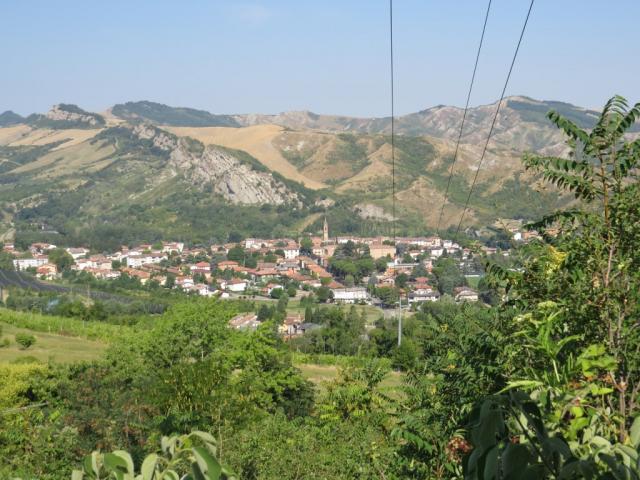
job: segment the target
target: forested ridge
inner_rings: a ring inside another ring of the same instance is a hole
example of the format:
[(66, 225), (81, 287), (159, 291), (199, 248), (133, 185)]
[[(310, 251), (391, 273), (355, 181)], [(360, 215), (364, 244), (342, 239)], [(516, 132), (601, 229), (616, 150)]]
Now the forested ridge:
[[(276, 331), (284, 312), (278, 307), (264, 310), (264, 320), (254, 333), (229, 328), (228, 321), (243, 310), (242, 302), (203, 299), (172, 303), (162, 315), (146, 316), (126, 327), (110, 324), (108, 320), (65, 319), (70, 336), (88, 328), (107, 345), (104, 357), (92, 362), (63, 364), (28, 361), (0, 364), (0, 477), (30, 479), (215, 479), (222, 478), (267, 479), (301, 478), (422, 479), (635, 479), (640, 478), (640, 303), (640, 187), (638, 183), (640, 140), (625, 136), (640, 116), (640, 103), (630, 108), (623, 98), (615, 96), (605, 106), (596, 124), (588, 132), (554, 111), (547, 116), (566, 136), (571, 152), (566, 158), (526, 155), (523, 160), (526, 168), (575, 198), (570, 208), (547, 216), (531, 225), (542, 237), (517, 249), (513, 266), (488, 263), (486, 280), (496, 306), (448, 302), (427, 303), (405, 321), (402, 345), (396, 346), (396, 320), (381, 318), (367, 335), (361, 335), (355, 310), (322, 307), (323, 330), (338, 346), (333, 361), (341, 367), (337, 377), (316, 385), (303, 377), (294, 344), (286, 343)], [(0, 310), (0, 322), (15, 327), (45, 328), (53, 317)], [(402, 384), (391, 388), (384, 381), (399, 371)]]

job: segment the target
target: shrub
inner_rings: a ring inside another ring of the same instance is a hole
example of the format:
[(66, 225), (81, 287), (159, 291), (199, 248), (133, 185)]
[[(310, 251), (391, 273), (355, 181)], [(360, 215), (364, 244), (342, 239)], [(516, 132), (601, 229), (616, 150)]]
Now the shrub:
[(27, 349), (31, 347), (32, 345), (36, 343), (36, 339), (34, 335), (29, 334), (25, 333), (19, 333), (15, 335), (15, 338), (16, 342), (20, 345), (21, 349)]
[(0, 341), (0, 348), (4, 348), (9, 346), (10, 345), (10, 341), (9, 338), (5, 338)]

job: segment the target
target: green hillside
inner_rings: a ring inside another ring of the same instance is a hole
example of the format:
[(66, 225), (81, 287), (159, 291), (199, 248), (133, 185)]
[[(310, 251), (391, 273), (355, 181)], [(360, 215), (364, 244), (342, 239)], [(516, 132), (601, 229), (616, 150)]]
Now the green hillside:
[(240, 125), (230, 116), (226, 115), (214, 115), (206, 111), (191, 108), (177, 107), (172, 107), (159, 103), (147, 101), (140, 101), (114, 105), (111, 112), (117, 117), (130, 121), (134, 120), (141, 121), (147, 121), (159, 125), (166, 125), (192, 127), (221, 126), (230, 126), (235, 127)]
[(22, 123), (25, 119), (20, 115), (14, 112), (9, 110), (0, 114), (0, 127), (4, 127), (8, 126), (15, 125)]
[[(409, 121), (418, 136), (400, 135), (395, 138), (395, 168), (392, 163), (390, 138), (378, 119), (367, 124), (341, 118), (301, 113), (268, 118), (274, 121), (295, 120), (299, 124), (320, 126), (327, 130), (276, 127), (260, 130), (239, 127), (244, 117), (214, 115), (201, 110), (171, 107), (151, 102), (130, 102), (112, 107), (117, 121), (65, 104), (54, 106), (46, 115), (33, 115), (26, 121), (30, 128), (18, 134), (0, 129), (0, 204), (3, 232), (14, 232), (19, 246), (42, 239), (61, 245), (86, 244), (107, 250), (121, 244), (172, 238), (198, 243), (217, 242), (244, 236), (296, 236), (300, 225), (308, 232), (319, 231), (318, 212), (330, 217), (333, 234), (387, 234), (391, 231), (393, 176), (395, 170), (397, 229), (402, 234), (420, 234), (435, 231), (447, 184), (456, 144), (441, 133), (457, 125), (456, 108), (440, 107), (398, 118), (400, 126)], [(537, 191), (538, 178), (524, 173), (520, 156), (526, 149), (562, 149), (565, 144), (549, 134), (545, 111), (555, 106), (581, 125), (590, 122), (596, 113), (559, 102), (539, 102), (523, 97), (509, 97), (504, 109), (521, 120), (498, 126), (476, 185), (463, 226), (491, 225), (499, 218), (534, 219), (567, 202), (551, 189)], [(473, 131), (481, 132), (491, 106), (471, 109), (469, 139), (460, 146), (442, 222), (444, 228), (458, 224), (481, 152)], [(174, 130), (181, 135), (192, 135), (201, 141), (162, 130), (164, 124), (189, 126), (189, 130)], [(327, 187), (314, 191), (301, 185), (305, 181)], [(515, 148), (501, 147), (501, 142), (514, 140)], [(327, 131), (340, 123), (343, 132)], [(51, 141), (51, 129), (60, 131)], [(256, 124), (269, 119), (257, 116)]]

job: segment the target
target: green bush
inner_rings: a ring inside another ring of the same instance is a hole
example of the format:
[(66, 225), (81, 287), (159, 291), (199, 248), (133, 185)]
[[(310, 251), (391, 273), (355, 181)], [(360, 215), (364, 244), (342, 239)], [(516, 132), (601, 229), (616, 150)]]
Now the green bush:
[(33, 335), (25, 333), (19, 333), (15, 335), (15, 341), (20, 345), (21, 349), (27, 349), (29, 348), (36, 343), (36, 339)]

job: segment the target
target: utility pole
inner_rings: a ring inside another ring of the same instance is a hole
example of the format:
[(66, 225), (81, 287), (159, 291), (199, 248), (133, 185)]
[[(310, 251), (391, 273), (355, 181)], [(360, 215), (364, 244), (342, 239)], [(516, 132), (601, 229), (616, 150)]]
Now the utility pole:
[(401, 294), (399, 297), (399, 304), (398, 325), (398, 347), (402, 346), (401, 345), (402, 337), (402, 311)]

